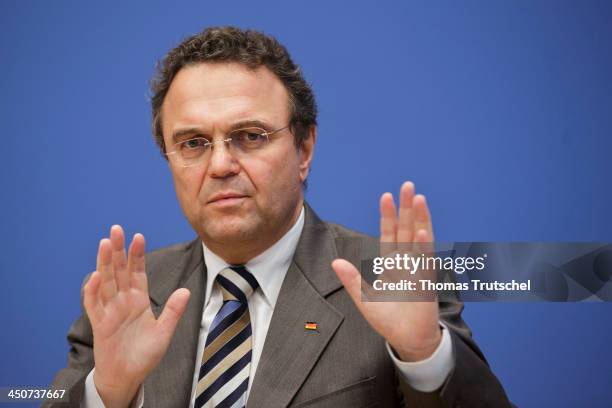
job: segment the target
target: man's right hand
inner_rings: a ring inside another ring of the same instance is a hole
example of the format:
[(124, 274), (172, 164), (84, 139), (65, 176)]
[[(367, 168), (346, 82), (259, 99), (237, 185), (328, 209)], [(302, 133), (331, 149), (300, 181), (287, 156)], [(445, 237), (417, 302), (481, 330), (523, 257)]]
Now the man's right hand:
[(94, 341), (94, 358), (95, 362), (94, 381), (97, 391), (106, 407), (127, 407), (146, 377), (159, 363), (166, 352), (179, 320), (185, 309), (191, 292), (184, 288), (178, 289), (170, 296), (159, 319), (155, 318), (150, 305), (145, 267), (145, 243), (143, 235), (135, 234), (126, 257), (124, 232), (120, 226), (116, 225), (111, 228), (110, 239), (104, 238), (100, 242), (97, 258), (97, 269), (91, 276), (84, 288), (84, 306), (92, 326)]

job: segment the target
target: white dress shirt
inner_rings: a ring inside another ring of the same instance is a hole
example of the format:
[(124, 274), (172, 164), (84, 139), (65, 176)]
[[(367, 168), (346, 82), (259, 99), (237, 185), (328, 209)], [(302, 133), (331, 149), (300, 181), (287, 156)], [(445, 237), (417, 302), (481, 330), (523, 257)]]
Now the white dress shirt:
[[(304, 208), (301, 212), (295, 224), (279, 241), (245, 265), (259, 283), (260, 288), (249, 297), (248, 303), (252, 329), (252, 358), (247, 393), (248, 397), (261, 355), (265, 339), (282, 283), (292, 261), (304, 224)], [(396, 357), (387, 343), (387, 349), (401, 376), (415, 389), (425, 392), (433, 391), (441, 386), (454, 366), (451, 340), (447, 330), (443, 327), (442, 340), (436, 351), (428, 359), (417, 362), (403, 362)], [(197, 350), (197, 361), (201, 362), (208, 330), (215, 316), (222, 306), (223, 300), (219, 285), (215, 283), (216, 275), (230, 265), (203, 244), (204, 257), (207, 273), (205, 299)], [(94, 367), (87, 377), (84, 395), (80, 406), (86, 408), (104, 407), (93, 381)], [(190, 408), (194, 407), (200, 364), (196, 364), (192, 382)], [(141, 386), (137, 396), (132, 403), (132, 407), (143, 407), (144, 387)]]

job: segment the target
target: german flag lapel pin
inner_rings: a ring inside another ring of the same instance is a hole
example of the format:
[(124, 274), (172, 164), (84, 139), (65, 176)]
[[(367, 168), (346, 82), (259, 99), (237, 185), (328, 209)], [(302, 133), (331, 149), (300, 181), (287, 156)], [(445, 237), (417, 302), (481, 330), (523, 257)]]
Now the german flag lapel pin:
[(308, 332), (318, 332), (318, 324), (315, 322), (308, 321), (305, 325), (305, 331)]

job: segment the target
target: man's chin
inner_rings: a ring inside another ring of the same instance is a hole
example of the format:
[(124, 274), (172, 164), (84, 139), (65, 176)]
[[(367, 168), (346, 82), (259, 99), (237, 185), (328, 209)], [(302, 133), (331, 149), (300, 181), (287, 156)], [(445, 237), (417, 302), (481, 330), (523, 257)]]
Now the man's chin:
[(213, 242), (230, 244), (242, 241), (254, 239), (256, 235), (254, 225), (243, 217), (231, 216), (223, 216), (215, 218), (214, 222), (205, 222), (201, 224), (202, 232), (204, 237), (208, 237)]

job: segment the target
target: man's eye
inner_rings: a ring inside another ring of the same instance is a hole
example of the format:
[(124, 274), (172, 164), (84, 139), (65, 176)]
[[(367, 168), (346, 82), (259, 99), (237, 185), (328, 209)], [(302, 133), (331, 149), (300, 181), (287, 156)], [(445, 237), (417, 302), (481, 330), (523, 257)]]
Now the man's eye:
[(188, 149), (190, 150), (203, 148), (206, 146), (207, 142), (205, 139), (201, 138), (193, 138), (195, 139), (190, 139), (185, 141), (181, 143), (181, 147), (184, 149)]
[(233, 138), (241, 142), (256, 142), (260, 140), (260, 139), (264, 137), (261, 132), (254, 130), (239, 130), (234, 133)]
[(262, 135), (255, 133), (246, 133), (245, 138), (246, 138), (250, 141), (257, 141), (260, 137), (261, 139)]
[(267, 141), (265, 134), (265, 130), (261, 129), (242, 129), (234, 132), (231, 136), (231, 138), (235, 144), (236, 147), (242, 150), (246, 151), (251, 150), (255, 150), (263, 147)]

